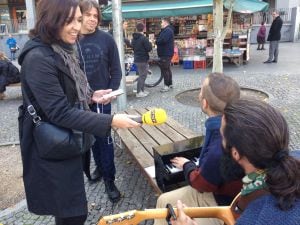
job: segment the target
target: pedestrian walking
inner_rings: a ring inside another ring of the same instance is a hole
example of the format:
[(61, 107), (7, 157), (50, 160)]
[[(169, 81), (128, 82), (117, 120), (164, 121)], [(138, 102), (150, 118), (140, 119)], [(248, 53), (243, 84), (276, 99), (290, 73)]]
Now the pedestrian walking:
[(15, 56), (16, 51), (20, 48), (17, 45), (17, 40), (16, 42), (15, 38), (13, 38), (11, 34), (9, 34), (9, 38), (7, 39), (6, 43), (10, 51), (10, 59), (11, 61), (16, 59)]
[(279, 46), (279, 42), (281, 38), (281, 30), (283, 22), (279, 15), (279, 12), (276, 10), (272, 12), (273, 20), (268, 36), (267, 41), (270, 41), (269, 52), (269, 56), (268, 60), (263, 63), (276, 63), (278, 62)]
[(147, 77), (149, 65), (148, 64), (149, 57), (149, 53), (152, 49), (152, 45), (148, 38), (144, 35), (143, 30), (144, 32), (144, 24), (140, 23), (139, 22), (136, 26), (137, 33), (133, 33), (133, 38), (131, 44), (133, 48), (134, 52), (134, 63), (136, 64), (139, 74), (139, 76), (137, 84), (137, 92), (136, 97), (145, 97), (150, 93), (146, 91), (145, 92), (144, 86), (145, 88), (145, 81)]
[(174, 52), (174, 30), (172, 26), (170, 24), (170, 19), (168, 18), (163, 18), (161, 21), (161, 25), (162, 29), (155, 43), (156, 43), (157, 47), (157, 52), (159, 59), (159, 63), (161, 70), (161, 72), (164, 78), (164, 86), (161, 90), (161, 92), (166, 92), (170, 90), (170, 88), (173, 88), (172, 76), (171, 65), (171, 60), (173, 56)]
[(263, 22), (265, 21), (261, 22), (261, 25), (257, 34), (257, 41), (258, 45), (257, 50), (265, 50), (264, 46), (266, 37), (266, 31), (265, 22)]

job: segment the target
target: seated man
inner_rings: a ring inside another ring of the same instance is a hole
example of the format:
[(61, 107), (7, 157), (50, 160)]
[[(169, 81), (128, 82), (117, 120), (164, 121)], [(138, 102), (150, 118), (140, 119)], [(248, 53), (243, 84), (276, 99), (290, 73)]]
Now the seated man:
[[(300, 223), (300, 160), (295, 158), (290, 154), (288, 149), (289, 141), (289, 132), (287, 123), (281, 113), (265, 102), (254, 100), (239, 100), (231, 104), (227, 104), (222, 121), (221, 133), (223, 138), (222, 144), (224, 149), (224, 153), (235, 163), (242, 167), (246, 174), (243, 180), (243, 187), (241, 191), (241, 196), (234, 205), (232, 209), (235, 215), (241, 216), (236, 221), (235, 225), (266, 225), (270, 224), (283, 225), (295, 225)], [(178, 201), (177, 206), (179, 210), (179, 215), (176, 221), (172, 221), (172, 225), (198, 225), (195, 221), (186, 216), (182, 209), (182, 203)]]
[(20, 74), (18, 68), (12, 64), (4, 54), (5, 53), (0, 52), (0, 100), (2, 100), (5, 98), (5, 94), (4, 93), (6, 89), (6, 86), (10, 85), (8, 84), (19, 83), (20, 81)]
[[(223, 155), (221, 145), (221, 137), (220, 132), (221, 120), (221, 116), (227, 103), (240, 98), (240, 88), (236, 81), (229, 77), (218, 73), (211, 73), (204, 81), (199, 96), (200, 105), (203, 112), (210, 116), (205, 123), (206, 131), (204, 143), (199, 158), (199, 168), (191, 161), (182, 157), (176, 157), (171, 160), (172, 164), (179, 168), (183, 169), (186, 179), (190, 185), (185, 187), (162, 194), (157, 201), (156, 208), (165, 208), (167, 203), (174, 205), (178, 199), (182, 199), (187, 202), (189, 206), (197, 207), (200, 206), (206, 206), (229, 205), (233, 199), (239, 192), (241, 188), (241, 177), (243, 176), (243, 171), (239, 170), (242, 175), (226, 180), (222, 178), (221, 173), (220, 166)], [(200, 225), (221, 224), (220, 220), (214, 219), (207, 219), (203, 218), (198, 220)], [(155, 220), (155, 225), (166, 224), (166, 220)]]

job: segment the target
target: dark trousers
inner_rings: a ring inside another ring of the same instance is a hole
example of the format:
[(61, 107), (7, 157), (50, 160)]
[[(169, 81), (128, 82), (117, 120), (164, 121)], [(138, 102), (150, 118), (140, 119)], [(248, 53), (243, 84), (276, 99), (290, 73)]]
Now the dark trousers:
[(279, 41), (270, 41), (269, 50), (269, 56), (268, 60), (270, 61), (274, 60), (276, 61), (278, 60), (279, 48)]
[(164, 83), (167, 87), (168, 86), (172, 85), (172, 78), (171, 65), (171, 61), (172, 57), (161, 57), (159, 61), (159, 64), (161, 71), (162, 74), (164, 79)]
[(16, 51), (14, 50), (12, 50), (10, 51), (11, 55), (10, 60), (15, 60), (15, 55)]
[(61, 218), (55, 217), (55, 224), (58, 225), (84, 225), (85, 220), (86, 222), (87, 216), (88, 215), (84, 215), (80, 216), (64, 218)]
[(145, 81), (147, 77), (148, 69), (148, 62), (136, 62), (135, 65), (136, 63), (139, 72), (139, 76), (137, 86), (137, 93), (141, 92), (139, 91), (144, 91)]
[[(95, 136), (96, 141), (95, 142), (92, 148), (94, 160), (97, 167), (100, 168), (104, 180), (115, 180), (115, 175), (116, 171), (114, 161), (114, 150), (113, 143), (111, 135), (110, 135), (106, 137), (101, 137)], [(111, 114), (111, 104), (103, 105), (99, 104), (99, 108), (101, 113), (107, 114)], [(97, 112), (97, 105), (93, 104), (91, 108), (92, 111)]]

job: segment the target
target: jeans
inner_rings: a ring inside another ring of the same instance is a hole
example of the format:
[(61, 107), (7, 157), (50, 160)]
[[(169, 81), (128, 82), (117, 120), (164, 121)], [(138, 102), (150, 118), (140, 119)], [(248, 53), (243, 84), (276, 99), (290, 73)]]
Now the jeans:
[(137, 66), (137, 68), (139, 72), (139, 76), (137, 84), (137, 93), (142, 92), (140, 91), (144, 91), (145, 81), (147, 77), (148, 69), (148, 62), (138, 62), (134, 64), (138, 65)]
[[(109, 136), (105, 137), (101, 137), (95, 136), (96, 141), (95, 142), (92, 148), (94, 160), (96, 165), (100, 170), (102, 174), (104, 180), (110, 180), (114, 181), (115, 179), (115, 175), (116, 171), (114, 161), (114, 148), (112, 138), (110, 134)], [(111, 114), (111, 104), (103, 105), (99, 104), (99, 108), (101, 113), (107, 114)], [(97, 112), (97, 104), (93, 104), (91, 107), (92, 112)]]
[(9, 52), (11, 53), (10, 61), (11, 60), (15, 60), (15, 55), (16, 51), (14, 50)]
[(159, 61), (159, 65), (161, 70), (162, 76), (163, 74), (164, 82), (165, 86), (169, 86), (172, 85), (172, 80), (171, 63), (171, 58), (173, 57), (161, 57)]

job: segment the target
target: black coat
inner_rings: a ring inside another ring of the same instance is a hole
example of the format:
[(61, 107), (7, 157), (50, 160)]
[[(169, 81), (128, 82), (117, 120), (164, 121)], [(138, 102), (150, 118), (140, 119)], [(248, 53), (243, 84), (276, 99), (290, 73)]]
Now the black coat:
[[(89, 111), (84, 111), (73, 107), (77, 99), (77, 95), (74, 81), (68, 69), (65, 65), (61, 57), (53, 51), (51, 47), (42, 43), (37, 39), (27, 41), (19, 58), (19, 62), (21, 66), (21, 80), (23, 89), (28, 95), (33, 106), (39, 105), (41, 109), (38, 113), (43, 119), (63, 127), (79, 130), (99, 136), (106, 136), (110, 131), (112, 116), (110, 115), (97, 114)], [(29, 211), (41, 215), (52, 215), (60, 217), (72, 217), (87, 214), (87, 202), (85, 194), (82, 160), (81, 156), (65, 160), (49, 160), (41, 159), (38, 155), (36, 145), (32, 136), (33, 128), (33, 123), (31, 118), (26, 111), (20, 109), (19, 120), (20, 141), (23, 167), (23, 177), (27, 202)], [(24, 110), (27, 107), (23, 97)]]
[(135, 33), (134, 32), (133, 37), (131, 44), (133, 48), (134, 52), (134, 62), (148, 62), (149, 58), (149, 53), (152, 49), (152, 45), (148, 39), (147, 37), (140, 33)]
[(174, 53), (174, 30), (172, 26), (168, 25), (168, 26), (161, 30), (161, 31), (156, 41), (157, 48), (157, 52), (159, 57), (172, 57)]
[(281, 38), (281, 30), (283, 23), (282, 19), (279, 17), (281, 16), (277, 16), (273, 21), (270, 28), (268, 36), (267, 41), (279, 41)]
[(19, 69), (9, 61), (7, 60), (0, 60), (0, 93), (5, 91), (7, 85), (20, 82), (20, 76)]

